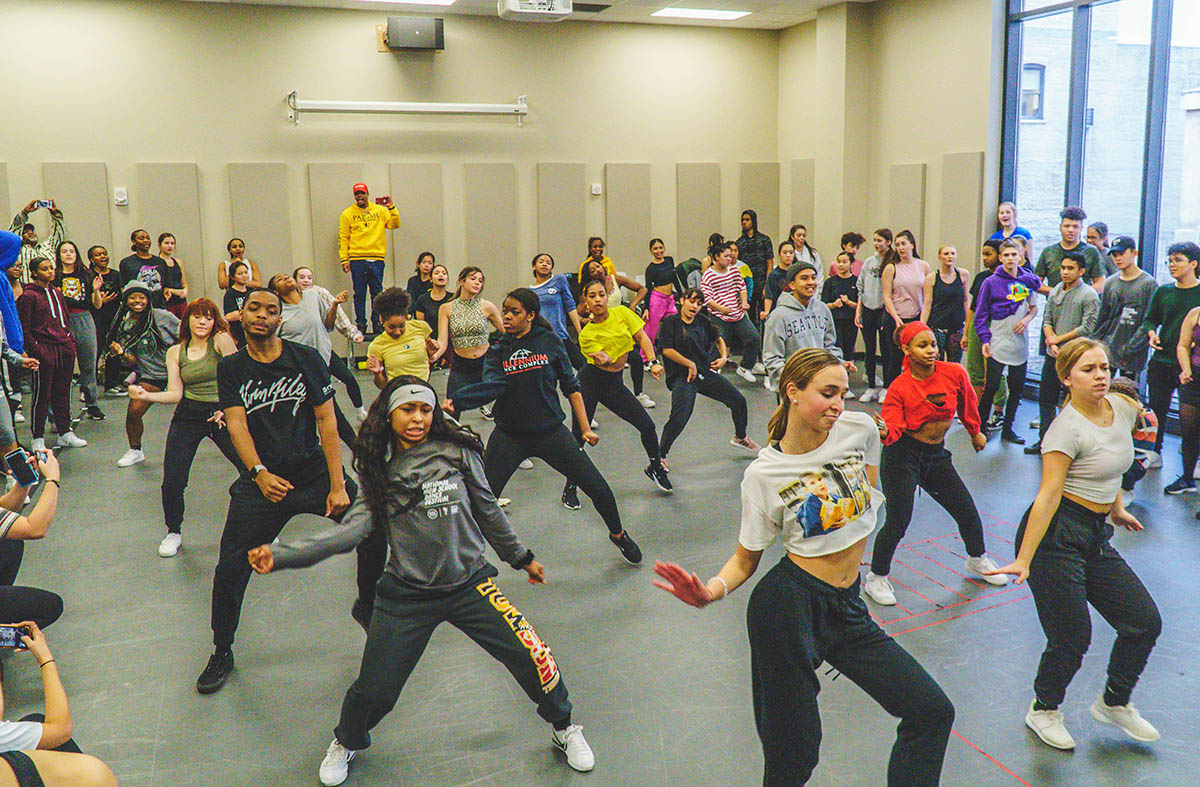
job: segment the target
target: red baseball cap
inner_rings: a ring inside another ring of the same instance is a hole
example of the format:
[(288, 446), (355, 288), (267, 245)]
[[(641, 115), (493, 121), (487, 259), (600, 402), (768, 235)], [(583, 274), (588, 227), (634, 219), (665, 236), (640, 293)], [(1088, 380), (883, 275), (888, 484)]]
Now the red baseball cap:
[(364, 183), (360, 182), (354, 184), (352, 188), (352, 192), (356, 193), (360, 191), (365, 193), (369, 193), (368, 186)]

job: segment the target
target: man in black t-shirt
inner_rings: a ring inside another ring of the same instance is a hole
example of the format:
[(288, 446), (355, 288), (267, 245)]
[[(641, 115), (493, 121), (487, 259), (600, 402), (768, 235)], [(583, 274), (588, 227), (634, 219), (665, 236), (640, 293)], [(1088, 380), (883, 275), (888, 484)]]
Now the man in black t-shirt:
[[(242, 312), (246, 347), (218, 362), (219, 401), (234, 445), (245, 469), (230, 488), (231, 496), (214, 579), (211, 620), (215, 651), (197, 682), (197, 690), (204, 695), (221, 689), (234, 665), (232, 646), (250, 570), (247, 554), (250, 549), (273, 541), (291, 517), (304, 512), (338, 518), (346, 511), (357, 488), (344, 475), (332, 399), (333, 389), (327, 365), (315, 350), (278, 338), (283, 303), (275, 293), (260, 289), (248, 294)], [(381, 573), (384, 561), (377, 561)]]

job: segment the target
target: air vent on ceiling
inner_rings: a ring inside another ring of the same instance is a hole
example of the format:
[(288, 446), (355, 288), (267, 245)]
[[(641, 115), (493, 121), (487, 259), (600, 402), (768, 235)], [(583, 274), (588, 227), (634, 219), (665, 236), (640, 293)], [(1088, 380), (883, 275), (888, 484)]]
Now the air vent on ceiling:
[(593, 3), (579, 3), (577, 2), (572, 5), (575, 13), (599, 13), (611, 7), (611, 4)]

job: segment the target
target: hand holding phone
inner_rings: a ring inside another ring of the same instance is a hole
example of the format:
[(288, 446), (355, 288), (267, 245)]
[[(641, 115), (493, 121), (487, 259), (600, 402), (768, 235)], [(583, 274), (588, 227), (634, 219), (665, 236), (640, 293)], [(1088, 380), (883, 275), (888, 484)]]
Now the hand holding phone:
[(22, 650), (27, 648), (23, 641), (23, 637), (32, 636), (32, 632), (28, 629), (21, 625), (0, 625), (0, 648), (8, 648), (16, 650)]
[(375, 196), (374, 200), (376, 204), (387, 207), (390, 207), (392, 202), (391, 197), (387, 195), (384, 196), (376, 197)]
[(34, 486), (39, 482), (40, 478), (34, 462), (26, 451), (20, 447), (4, 456), (5, 463), (11, 472), (18, 485), (27, 488)]
[(41, 200), (37, 200), (35, 204), (38, 209), (50, 209), (54, 206), (52, 200), (43, 199)]

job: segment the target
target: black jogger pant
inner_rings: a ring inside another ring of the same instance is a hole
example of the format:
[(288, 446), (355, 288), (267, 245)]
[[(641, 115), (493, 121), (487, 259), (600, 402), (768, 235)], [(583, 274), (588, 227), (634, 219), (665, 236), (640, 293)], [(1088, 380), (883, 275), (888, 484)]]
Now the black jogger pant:
[(1008, 398), (1005, 405), (1003, 431), (1012, 431), (1014, 422), (1026, 379), (1027, 363), (1014, 366), (1003, 364), (993, 358), (986, 358), (986, 382), (978, 407), (981, 423), (986, 423), (991, 414), (993, 401), (1000, 387), (1002, 377), (1007, 371)]
[(1175, 364), (1162, 363), (1156, 360), (1150, 360), (1147, 366), (1147, 380), (1149, 392), (1149, 406), (1157, 417), (1159, 426), (1156, 438), (1155, 451), (1161, 454), (1163, 441), (1166, 431), (1167, 418), (1172, 396), (1179, 384), (1180, 368)]
[(844, 361), (851, 362), (855, 359), (858, 329), (852, 317), (847, 319), (835, 319), (836, 342), (842, 352)]
[[(220, 544), (219, 557), (214, 576), (211, 615), (214, 645), (219, 649), (231, 648), (240, 619), (240, 610), (251, 570), (246, 554), (251, 548), (271, 543), (293, 516), (303, 513), (324, 515), (330, 482), (323, 460), (320, 466), (286, 479), (294, 485), (281, 502), (273, 503), (264, 496), (256, 483), (246, 475), (240, 475), (230, 488), (231, 499)], [(371, 538), (359, 544), (360, 590), (362, 585), (363, 551), (378, 547), (369, 545)], [(358, 489), (353, 479), (346, 477), (346, 489), (352, 503)], [(385, 561), (387, 545), (384, 540), (383, 549)]]
[(203, 403), (183, 397), (178, 403), (169, 426), (164, 453), (161, 493), (165, 522), (168, 532), (180, 533), (184, 515), (184, 493), (188, 483), (191, 467), (200, 443), (206, 438), (210, 439), (235, 468), (235, 473), (240, 471), (242, 467), (227, 428), (208, 421), (218, 408), (217, 403)]
[(883, 334), (883, 319), (886, 313), (882, 307), (878, 309), (871, 309), (864, 306), (861, 310), (862, 333), (864, 345), (865, 367), (866, 380), (868, 388), (876, 388), (876, 378), (877, 354), (884, 351), (887, 339)]
[(345, 695), (335, 738), (346, 748), (359, 751), (370, 746), (370, 731), (394, 706), (406, 682), (423, 653), (435, 628), (444, 621), (459, 629), (507, 668), (537, 707), (539, 716), (553, 724), (569, 719), (572, 705), (552, 653), (523, 615), (507, 601), (488, 574), (495, 575), (495, 568), (478, 573), (465, 587), (443, 594), (420, 594), (401, 588), (389, 574), (381, 581), (358, 676)]
[(670, 448), (685, 428), (692, 414), (697, 394), (713, 399), (729, 408), (734, 424), (735, 438), (745, 438), (748, 420), (748, 409), (746, 400), (737, 388), (717, 371), (702, 370), (702, 375), (689, 382), (683, 377), (676, 380), (671, 390), (672, 398), (669, 418), (663, 430), (660, 448), (663, 457), (668, 455)]
[[(1153, 598), (1131, 568), (1109, 542), (1113, 529), (1105, 516), (1064, 498), (1053, 516), (1044, 537), (1031, 562), (1028, 581), (1047, 642), (1034, 681), (1035, 698), (1049, 708), (1059, 707), (1091, 641), (1089, 603), (1118, 633), (1109, 658), (1107, 689), (1120, 705), (1126, 704), (1161, 630), (1161, 619)], [(1025, 511), (1015, 541), (1015, 551), (1019, 552), (1030, 512)]]
[(1057, 414), (1058, 405), (1062, 401), (1065, 390), (1054, 369), (1054, 358), (1046, 356), (1043, 363), (1042, 372), (1039, 384), (1038, 400), (1039, 408), (1039, 441), (1043, 438)]
[(532, 457), (539, 458), (565, 477), (569, 483), (579, 487), (590, 499), (612, 534), (620, 534), (623, 529), (614, 494), (604, 478), (587, 456), (583, 449), (561, 423), (548, 430), (532, 433), (517, 433), (509, 432), (497, 426), (490, 435), (484, 454), (485, 475), (494, 494), (499, 496), (522, 460)]
[(883, 315), (881, 329), (881, 352), (883, 367), (883, 379), (885, 388), (890, 385), (902, 370), (903, 352), (895, 342), (894, 333), (897, 325), (894, 319), (885, 310)]
[(914, 658), (874, 623), (860, 595), (860, 581), (847, 588), (836, 588), (808, 574), (785, 556), (756, 586), (749, 599), (747, 616), (751, 655), (753, 703), (757, 729), (764, 752), (764, 787), (803, 787), (817, 764), (822, 731), (817, 698), (820, 687), (816, 670), (823, 661), (854, 682), (900, 722), (888, 767), (887, 784), (891, 787), (933, 787), (938, 784), (955, 708), (934, 680)]
[(355, 408), (361, 408), (363, 404), (363, 398), (359, 384), (353, 373), (348, 366), (346, 360), (336, 353), (331, 353), (329, 364), (330, 375), (343, 383), (346, 389), (348, 397)]
[[(622, 372), (608, 372), (590, 364), (578, 373), (581, 392), (588, 420), (592, 419), (598, 404), (603, 404), (618, 417), (635, 427), (640, 433), (641, 441), (648, 458), (652, 461), (660, 457), (658, 436), (654, 422), (632, 392), (623, 385)], [(578, 442), (582, 442), (582, 435), (578, 423), (573, 423), (572, 433)]]
[(969, 556), (980, 557), (985, 553), (985, 548), (981, 519), (970, 494), (954, 467), (951, 454), (942, 443), (932, 445), (903, 434), (897, 442), (883, 447), (880, 471), (881, 486), (887, 501), (885, 523), (875, 539), (870, 571), (879, 576), (888, 576), (894, 554), (912, 519), (914, 493), (918, 485), (955, 520)]

